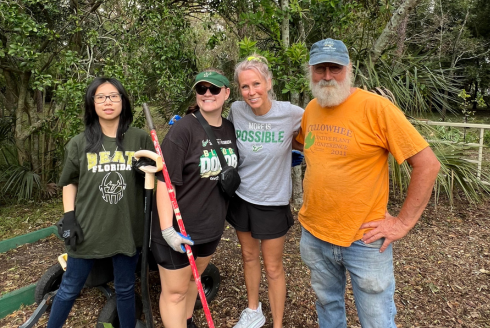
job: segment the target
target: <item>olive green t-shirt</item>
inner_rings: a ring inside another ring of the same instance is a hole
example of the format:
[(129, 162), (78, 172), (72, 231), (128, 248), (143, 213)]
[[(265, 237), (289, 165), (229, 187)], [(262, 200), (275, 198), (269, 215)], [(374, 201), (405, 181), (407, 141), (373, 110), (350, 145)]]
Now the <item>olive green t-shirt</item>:
[(97, 153), (86, 153), (86, 138), (83, 132), (71, 139), (65, 148), (65, 162), (58, 185), (63, 186), (74, 184), (78, 186), (75, 204), (75, 213), (84, 235), (84, 241), (76, 246), (78, 250), (74, 251), (67, 246), (69, 256), (76, 258), (101, 258), (110, 257), (116, 254), (131, 256), (136, 253), (136, 247), (142, 246), (144, 218), (144, 177), (132, 169), (133, 154), (137, 151), (143, 149), (154, 150), (153, 144), (148, 134), (142, 130), (130, 127), (124, 135), (123, 144), (123, 149), (118, 149), (115, 138), (103, 136), (103, 148)]

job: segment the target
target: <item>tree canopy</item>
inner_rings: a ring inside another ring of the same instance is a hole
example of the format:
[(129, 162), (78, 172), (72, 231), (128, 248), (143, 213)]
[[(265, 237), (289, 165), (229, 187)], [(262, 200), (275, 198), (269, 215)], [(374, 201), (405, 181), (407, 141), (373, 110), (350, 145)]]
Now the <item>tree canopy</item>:
[[(348, 45), (358, 86), (370, 89), (382, 86), (391, 90), (399, 106), (411, 115), (427, 111), (439, 111), (444, 119), (448, 111), (458, 111), (458, 93), (464, 88), (474, 109), (489, 102), (490, 72), (490, 27), (487, 21), (490, 11), (490, 3), (485, 0), (270, 0), (146, 0), (0, 0), (0, 132), (0, 164), (3, 173), (0, 177), (3, 192), (29, 182), (36, 190), (50, 192), (49, 184), (56, 180), (63, 153), (63, 145), (84, 127), (81, 121), (83, 93), (93, 77), (105, 75), (120, 79), (130, 95), (135, 106), (148, 101), (167, 119), (173, 114), (183, 112), (192, 100), (192, 79), (198, 71), (212, 66), (223, 70), (230, 78), (237, 61), (253, 52), (258, 52), (267, 58), (273, 71), (275, 92), (279, 100), (289, 100), (304, 107), (311, 98), (305, 71), (310, 46), (316, 41), (329, 37), (341, 39)], [(141, 126), (144, 120), (140, 115), (135, 122)], [(27, 187), (20, 197), (30, 196)]]

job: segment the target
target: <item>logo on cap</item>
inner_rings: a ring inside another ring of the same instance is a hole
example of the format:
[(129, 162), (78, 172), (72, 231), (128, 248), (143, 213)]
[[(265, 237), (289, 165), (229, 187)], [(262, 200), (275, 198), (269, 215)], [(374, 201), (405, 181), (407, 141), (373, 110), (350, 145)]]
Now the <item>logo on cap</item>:
[(329, 51), (334, 51), (337, 49), (334, 46), (334, 42), (329, 40), (324, 43), (324, 50)]
[(206, 73), (205, 72), (203, 76), (205, 77), (209, 77), (208, 76), (212, 75), (212, 72), (207, 72)]

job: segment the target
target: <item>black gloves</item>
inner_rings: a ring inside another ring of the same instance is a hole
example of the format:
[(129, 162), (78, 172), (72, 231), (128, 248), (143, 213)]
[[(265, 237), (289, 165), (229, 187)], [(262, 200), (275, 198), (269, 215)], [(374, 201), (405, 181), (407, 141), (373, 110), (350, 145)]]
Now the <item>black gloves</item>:
[(69, 211), (64, 214), (61, 224), (59, 226), (59, 232), (61, 232), (60, 236), (65, 240), (65, 245), (69, 245), (73, 251), (76, 251), (76, 245), (82, 243), (84, 239), (83, 232), (75, 217), (75, 211)]
[(134, 157), (132, 163), (132, 168), (137, 172), (144, 176), (145, 176), (145, 172), (141, 171), (140, 168), (140, 167), (149, 166), (156, 166), (156, 165), (155, 161), (149, 158), (145, 157), (142, 157), (138, 160), (137, 161)]

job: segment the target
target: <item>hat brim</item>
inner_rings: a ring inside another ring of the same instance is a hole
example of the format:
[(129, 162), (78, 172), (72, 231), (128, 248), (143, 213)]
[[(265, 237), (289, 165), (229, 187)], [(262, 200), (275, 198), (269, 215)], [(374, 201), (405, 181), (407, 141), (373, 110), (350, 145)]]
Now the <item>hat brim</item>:
[(193, 88), (198, 84), (202, 82), (207, 82), (213, 85), (221, 88), (224, 87), (228, 87), (223, 83), (218, 81), (206, 79), (203, 79), (196, 82), (195, 83), (192, 87)]
[(350, 61), (349, 59), (341, 58), (336, 58), (329, 56), (317, 56), (313, 57), (310, 57), (309, 64), (311, 66), (323, 63), (332, 63), (340, 65), (345, 66), (349, 65)]

